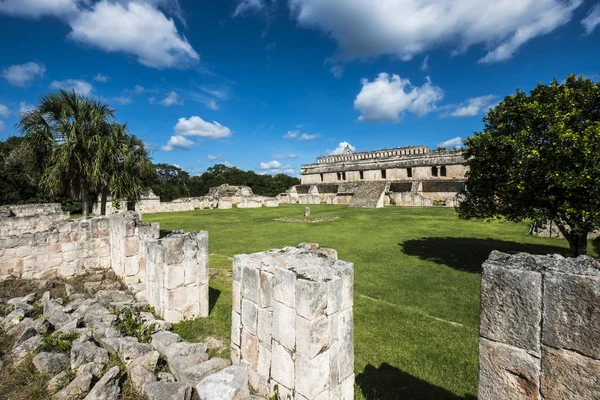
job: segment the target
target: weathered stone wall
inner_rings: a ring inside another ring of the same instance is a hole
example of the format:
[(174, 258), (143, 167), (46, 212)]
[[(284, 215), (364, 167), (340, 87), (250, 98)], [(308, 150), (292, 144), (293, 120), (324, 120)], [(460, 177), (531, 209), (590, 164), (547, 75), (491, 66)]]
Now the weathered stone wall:
[(26, 233), (32, 233), (45, 231), (61, 222), (69, 219), (69, 213), (62, 211), (60, 203), (49, 203), (47, 204), (32, 204), (20, 205), (0, 206), (0, 237), (17, 236)]
[(60, 203), (42, 203), (38, 204), (9, 205), (0, 206), (0, 216), (4, 215), (4, 216), (27, 217), (42, 215), (57, 214), (64, 214), (61, 207)]
[(177, 233), (171, 234), (162, 239), (151, 239), (146, 241), (144, 249), (147, 277), (145, 296), (150, 305), (154, 307), (158, 314), (168, 322), (177, 322), (185, 318), (207, 317), (209, 312), (208, 259), (208, 235), (206, 231), (190, 233)]
[(278, 385), (280, 398), (313, 399), (354, 399), (353, 290), (353, 264), (338, 260), (335, 250), (321, 249), (315, 244), (302, 244), (297, 248), (288, 248), (249, 255), (234, 256), (233, 272), (232, 353), (232, 362), (248, 364), (250, 371), (250, 383), (253, 389), (262, 396), (271, 396), (274, 386)]
[(146, 271), (145, 254), (144, 250), (146, 239), (158, 238), (160, 233), (160, 228), (158, 223), (146, 224), (142, 222), (140, 216), (135, 212), (129, 211), (125, 213), (109, 216), (110, 226), (111, 260), (111, 265), (116, 275), (122, 278), (127, 285), (132, 285), (145, 282), (146, 276)]
[(429, 198), (424, 197), (419, 194), (410, 192), (403, 192), (399, 193), (392, 193), (389, 195), (391, 200), (397, 206), (406, 206), (425, 207), (429, 207), (433, 206), (433, 200)]
[(0, 281), (9, 278), (40, 279), (59, 277), (71, 277), (75, 275), (83, 274), (93, 269), (110, 267), (111, 251), (109, 228), (109, 221), (107, 217), (98, 217), (89, 219), (62, 221), (44, 231), (30, 232), (21, 232), (17, 235), (0, 236)]
[(483, 400), (526, 399), (600, 399), (600, 299), (600, 262), (588, 256), (566, 259), (560, 256), (535, 256), (524, 253), (510, 255), (493, 251), (489, 258), (483, 265), (481, 288), (481, 318), (479, 348), (479, 378), (478, 399)]

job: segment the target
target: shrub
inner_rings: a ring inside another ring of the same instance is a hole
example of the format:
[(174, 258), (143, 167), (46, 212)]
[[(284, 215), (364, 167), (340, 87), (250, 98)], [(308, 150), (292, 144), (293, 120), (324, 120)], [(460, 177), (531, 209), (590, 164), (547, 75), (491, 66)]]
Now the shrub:
[(122, 335), (136, 337), (140, 343), (149, 343), (151, 340), (151, 336), (155, 329), (155, 324), (145, 324), (138, 313), (134, 313), (131, 309), (125, 309), (121, 312), (115, 312), (116, 318), (112, 324)]
[(51, 335), (43, 338), (41, 343), (37, 348), (37, 352), (44, 352), (65, 353), (69, 354), (71, 351), (73, 341), (79, 337), (78, 333), (74, 332), (68, 333), (56, 332)]

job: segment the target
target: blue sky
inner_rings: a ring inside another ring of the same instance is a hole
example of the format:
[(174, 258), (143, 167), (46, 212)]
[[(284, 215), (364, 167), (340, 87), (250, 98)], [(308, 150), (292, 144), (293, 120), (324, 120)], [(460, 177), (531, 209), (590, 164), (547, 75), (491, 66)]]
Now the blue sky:
[(450, 147), (481, 128), (486, 109), (517, 89), (530, 90), (538, 82), (548, 83), (554, 76), (561, 81), (568, 73), (582, 74), (598, 81), (600, 70), (600, 4), (581, 0), (527, 0), (513, 1), (443, 0), (0, 0), (0, 35), (4, 47), (0, 55), (0, 139), (15, 134), (20, 113), (34, 106), (41, 95), (61, 87), (104, 99), (115, 109), (118, 119), (149, 144), (154, 161), (176, 164), (195, 174), (218, 162), (266, 173), (285, 172), (297, 176), (301, 164), (314, 162), (317, 156), (340, 150), (347, 142), (359, 151), (398, 146), (424, 144), (434, 148), (445, 141)]

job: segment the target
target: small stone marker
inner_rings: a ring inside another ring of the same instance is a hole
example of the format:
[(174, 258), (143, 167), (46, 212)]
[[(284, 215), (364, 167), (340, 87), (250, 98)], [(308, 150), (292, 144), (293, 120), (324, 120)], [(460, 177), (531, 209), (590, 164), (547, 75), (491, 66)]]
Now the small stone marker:
[(305, 217), (309, 217), (310, 215), (310, 207), (305, 207), (304, 217), (305, 215)]

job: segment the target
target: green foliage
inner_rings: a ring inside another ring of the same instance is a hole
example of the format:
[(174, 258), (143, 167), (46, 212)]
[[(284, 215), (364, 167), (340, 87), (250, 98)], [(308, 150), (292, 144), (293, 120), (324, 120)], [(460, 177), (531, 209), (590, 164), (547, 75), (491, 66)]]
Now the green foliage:
[(32, 361), (32, 356), (28, 356), (27, 358), (15, 366), (10, 363), (4, 365), (0, 372), (0, 399), (13, 400), (49, 400), (53, 397), (48, 393), (47, 388), (49, 377), (38, 372)]
[(127, 308), (119, 312), (117, 311), (113, 312), (117, 317), (112, 324), (122, 335), (136, 337), (140, 343), (151, 343), (151, 336), (155, 329), (155, 324), (145, 324), (138, 313)]
[(502, 217), (512, 221), (553, 219), (571, 245), (571, 255), (575, 256), (586, 253), (587, 233), (600, 228), (600, 84), (570, 74), (563, 84), (555, 80), (548, 85), (540, 84), (528, 94), (518, 89), (515, 95), (508, 96), (484, 117), (484, 132), (479, 132), (465, 141), (467, 147), (465, 155), (470, 170), (467, 175), (467, 194), (459, 208), (460, 216), (465, 219), (474, 218), (490, 219)]
[(73, 341), (79, 337), (79, 334), (75, 332), (67, 333), (60, 332), (56, 332), (51, 335), (44, 337), (41, 342), (36, 351), (39, 352), (48, 352), (63, 353), (70, 354), (73, 342)]

